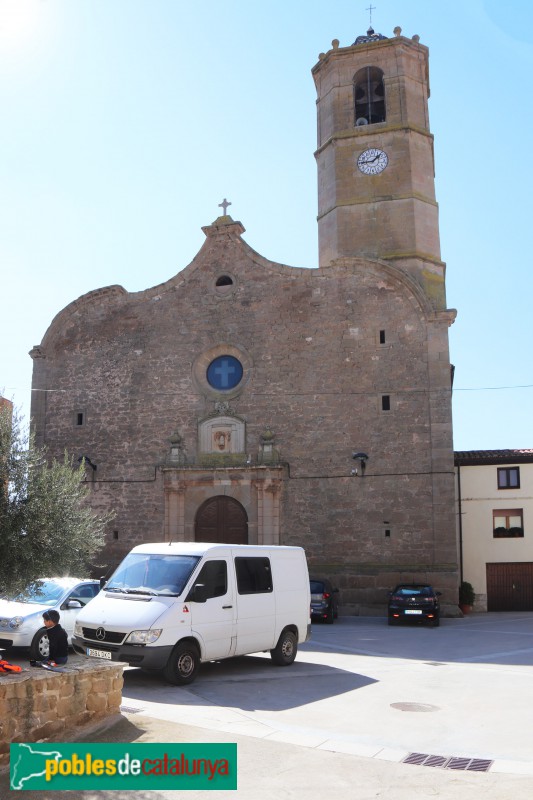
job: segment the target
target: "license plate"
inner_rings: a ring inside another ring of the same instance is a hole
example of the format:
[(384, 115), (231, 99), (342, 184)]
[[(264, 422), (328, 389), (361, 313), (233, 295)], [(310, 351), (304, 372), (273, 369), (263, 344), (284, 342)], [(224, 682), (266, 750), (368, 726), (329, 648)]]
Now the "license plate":
[(415, 615), (421, 615), (423, 611), (419, 610), (405, 610), (404, 614)]
[(111, 660), (112, 656), (110, 651), (103, 651), (90, 648), (86, 648), (86, 655), (89, 656), (100, 658), (104, 659)]

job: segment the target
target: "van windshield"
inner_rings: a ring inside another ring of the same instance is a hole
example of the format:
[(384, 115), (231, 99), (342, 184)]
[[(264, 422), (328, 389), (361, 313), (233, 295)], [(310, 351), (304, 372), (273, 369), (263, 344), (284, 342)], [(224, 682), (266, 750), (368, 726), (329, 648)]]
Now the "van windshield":
[(199, 556), (169, 555), (130, 553), (121, 563), (106, 585), (104, 590), (137, 594), (179, 596), (182, 592), (193, 570), (200, 558)]

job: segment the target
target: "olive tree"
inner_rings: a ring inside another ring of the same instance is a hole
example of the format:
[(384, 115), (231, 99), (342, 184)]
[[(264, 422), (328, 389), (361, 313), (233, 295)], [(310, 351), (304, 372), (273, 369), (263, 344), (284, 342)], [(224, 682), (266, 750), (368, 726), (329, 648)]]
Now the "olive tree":
[(48, 458), (45, 450), (36, 446), (32, 434), (24, 434), (20, 417), (16, 411), (12, 414), (10, 407), (0, 407), (0, 595), (12, 596), (41, 578), (68, 575), (84, 577), (93, 558), (103, 546), (105, 528), (112, 516), (97, 516), (87, 504), (87, 487), (83, 482), (85, 471), (83, 463), (74, 465), (71, 459), (65, 454), (63, 461)]

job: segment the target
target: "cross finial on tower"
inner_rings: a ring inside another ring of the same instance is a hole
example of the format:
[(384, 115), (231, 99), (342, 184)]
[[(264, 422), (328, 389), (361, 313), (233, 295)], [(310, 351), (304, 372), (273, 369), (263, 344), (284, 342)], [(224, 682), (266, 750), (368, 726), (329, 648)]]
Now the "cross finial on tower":
[(227, 207), (233, 203), (230, 202), (226, 200), (228, 199), (224, 198), (224, 200), (219, 205), (218, 203), (219, 207), (223, 208), (224, 217), (225, 216), (227, 215)]
[(373, 7), (371, 3), (370, 6), (367, 8), (365, 9), (369, 11), (369, 22), (371, 28), (372, 26), (372, 11), (377, 9), (375, 8), (377, 7)]

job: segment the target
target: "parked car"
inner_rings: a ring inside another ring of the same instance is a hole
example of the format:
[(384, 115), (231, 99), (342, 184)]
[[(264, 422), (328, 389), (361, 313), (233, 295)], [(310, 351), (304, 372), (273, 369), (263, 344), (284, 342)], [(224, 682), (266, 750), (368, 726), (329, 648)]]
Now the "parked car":
[(320, 619), (329, 624), (333, 624), (334, 620), (338, 617), (338, 610), (339, 600), (338, 596), (339, 592), (338, 588), (334, 588), (329, 580), (320, 578), (321, 579), (310, 579), (311, 603), (311, 618)]
[(0, 598), (0, 649), (7, 649), (12, 646), (30, 648), (30, 658), (40, 660), (48, 659), (49, 649), (47, 630), (43, 625), (42, 614), (54, 608), (60, 613), (60, 623), (66, 631), (70, 643), (76, 616), (88, 601), (97, 595), (100, 590), (99, 581), (66, 577), (60, 578), (41, 579), (39, 586), (30, 586), (28, 590), (12, 598)]
[(440, 605), (439, 598), (441, 593), (434, 590), (429, 584), (398, 584), (393, 591), (389, 593), (388, 612), (388, 624), (392, 625), (398, 622), (405, 621), (429, 622), (436, 628), (440, 622)]

